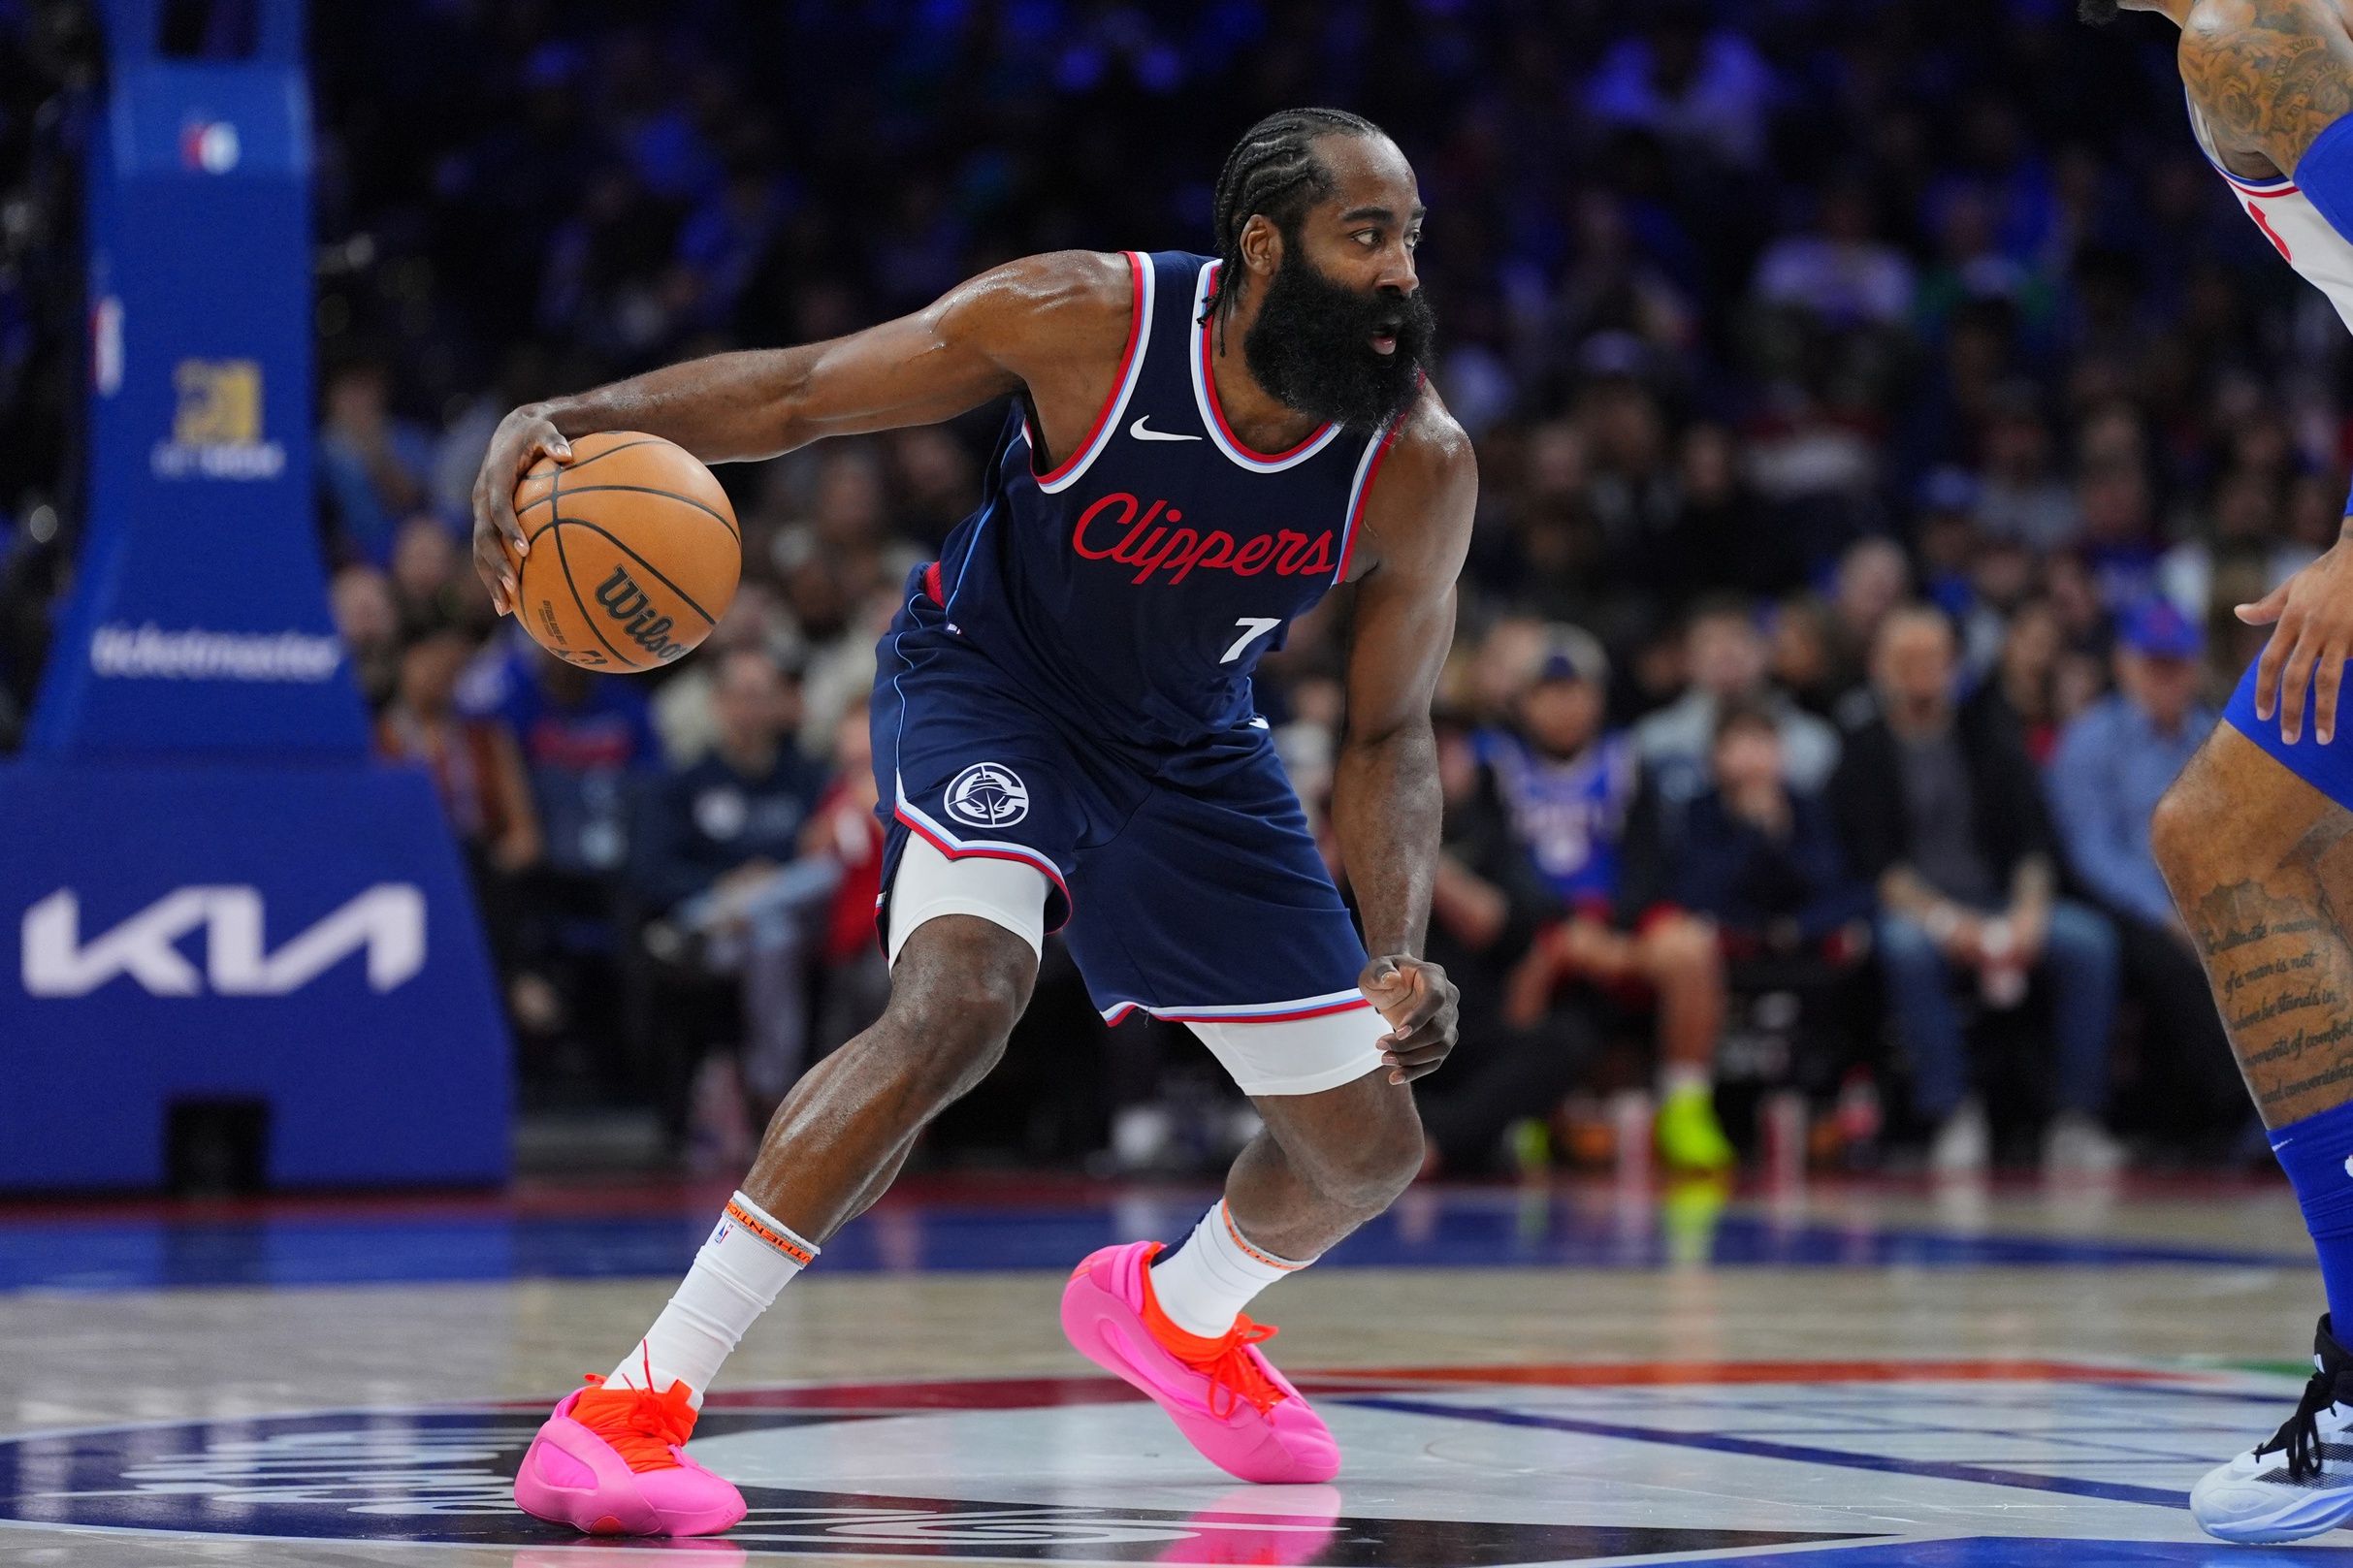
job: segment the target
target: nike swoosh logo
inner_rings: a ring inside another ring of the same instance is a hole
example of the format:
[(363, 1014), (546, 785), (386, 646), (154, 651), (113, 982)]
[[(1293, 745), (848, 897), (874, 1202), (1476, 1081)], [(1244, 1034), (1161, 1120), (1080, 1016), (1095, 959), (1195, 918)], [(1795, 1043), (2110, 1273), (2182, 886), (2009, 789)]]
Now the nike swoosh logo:
[(1196, 441), (1204, 439), (1202, 435), (1150, 431), (1144, 422), (1148, 416), (1140, 416), (1129, 426), (1129, 434), (1135, 439), (1142, 441)]

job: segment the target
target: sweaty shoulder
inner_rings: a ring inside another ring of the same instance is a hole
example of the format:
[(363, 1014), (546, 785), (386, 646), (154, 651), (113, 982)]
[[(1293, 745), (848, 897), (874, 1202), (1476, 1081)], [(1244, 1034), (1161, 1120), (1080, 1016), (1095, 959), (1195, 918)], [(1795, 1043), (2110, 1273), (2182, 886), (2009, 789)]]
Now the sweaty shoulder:
[(1471, 439), (1447, 409), (1434, 387), (1426, 382), (1385, 453), (1366, 503), (1365, 528), (1370, 552), (1360, 552), (1352, 579), (1377, 567), (1442, 574), (1450, 584), (1466, 556), (1477, 496), (1477, 468)]
[(2192, 97), (2228, 152), (2260, 154), (2281, 172), (2292, 172), (2318, 134), (2353, 109), (2353, 38), (2334, 0), (2197, 0), (2184, 19), (2177, 56), (2180, 74)]

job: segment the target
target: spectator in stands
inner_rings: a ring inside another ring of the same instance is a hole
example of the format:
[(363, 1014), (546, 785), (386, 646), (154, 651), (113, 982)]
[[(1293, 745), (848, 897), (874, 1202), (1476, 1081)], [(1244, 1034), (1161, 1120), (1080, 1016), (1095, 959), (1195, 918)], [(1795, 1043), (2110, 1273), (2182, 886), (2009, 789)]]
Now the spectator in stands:
[(479, 590), (468, 563), (462, 559), (454, 535), (438, 517), (429, 512), (419, 512), (405, 519), (395, 532), (390, 558), (389, 580), (404, 634), (413, 635), (418, 628), (461, 620)]
[(763, 581), (752, 579), (740, 583), (736, 595), (703, 645), (701, 657), (686, 661), (654, 692), (652, 714), (667, 758), (674, 769), (691, 766), (707, 754), (717, 738), (718, 724), (713, 706), (714, 674), (727, 653), (741, 648), (764, 652), (788, 673), (797, 670), (801, 652), (799, 638), (776, 592)]
[(1655, 132), (1679, 151), (1729, 169), (1748, 169), (1763, 155), (1765, 117), (1777, 89), (1771, 67), (1742, 33), (1710, 27), (1710, 9), (1692, 0), (1665, 0), (1648, 10), (1644, 33), (1618, 43), (1604, 57), (1586, 90), (1586, 109), (1597, 124), (1632, 126)]
[(1743, 454), (1730, 431), (1718, 424), (1697, 424), (1685, 432), (1679, 455), (1679, 511), (1660, 545), (1670, 560), (1654, 576), (1673, 590), (1679, 601), (1696, 591), (1727, 592), (1759, 596), (1786, 592), (1804, 582), (1808, 564), (1789, 530), (1775, 528), (1742, 471)]
[(1836, 825), (1819, 792), (1791, 785), (1778, 710), (1753, 697), (1724, 702), (1717, 714), (1704, 792), (1677, 810), (1653, 791), (1638, 802), (1627, 835), (1621, 908), (1635, 917), (1660, 907), (1673, 907), (1712, 920), (1728, 958), (1831, 951), (1840, 957), (1865, 950), (1873, 890), (1848, 872)]
[(792, 682), (759, 650), (742, 647), (722, 656), (712, 696), (720, 732), (710, 755), (670, 778), (653, 796), (634, 857), (634, 880), (646, 907), (664, 915), (650, 941), (672, 956), (693, 951), (708, 971), (741, 976), (746, 1033), (737, 1063), (744, 1085), (758, 1102), (773, 1108), (804, 1069), (808, 1027), (806, 911), (828, 895), (841, 879), (838, 864), (801, 868), (800, 835), (822, 789), (822, 774), (792, 743), (800, 707)]
[(875, 810), (879, 797), (872, 761), (868, 708), (860, 698), (838, 720), (833, 750), (834, 773), (802, 832), (802, 855), (830, 857), (840, 867), (840, 879), (824, 913), (818, 956), (821, 988), (811, 1058), (822, 1057), (863, 1030), (881, 1015), (889, 994), (889, 968), (877, 934), (876, 912), (883, 888), (885, 831)]
[(1995, 688), (2016, 721), (2029, 757), (2039, 765), (2047, 761), (2058, 739), (2057, 684), (2059, 667), (2065, 653), (2063, 630), (2048, 602), (2038, 599), (2017, 606), (2009, 623), (1995, 669)]
[(1773, 607), (1768, 664), (1769, 678), (1807, 711), (1827, 719), (1845, 690), (1839, 684), (1840, 667), (1834, 651), (1839, 636), (1829, 606), (1811, 594), (1796, 594)]
[(538, 860), (543, 844), (512, 731), (496, 718), (464, 716), (453, 703), (460, 675), (474, 652), (472, 642), (457, 627), (431, 628), (403, 651), (395, 698), (376, 723), (377, 751), (385, 758), (422, 763), (431, 773), (454, 830), (478, 867), (510, 877)]
[(518, 633), (508, 632), (504, 656), (476, 662), (457, 694), (462, 710), (499, 718), (518, 744), (546, 852), (514, 887), (514, 929), (509, 940), (517, 972), (508, 987), (525, 1055), (561, 1065), (549, 1073), (583, 1080), (577, 1086), (600, 1093), (620, 1083), (626, 1052), (621, 1034), (621, 870), (626, 863), (635, 800), (659, 774), (661, 758), (640, 683), (570, 665)]
[(332, 529), (339, 549), (349, 557), (382, 565), (390, 560), (397, 520), (407, 516), (428, 500), (434, 445), (426, 432), (393, 415), (389, 407), (390, 378), (385, 366), (372, 360), (359, 358), (328, 371), (324, 391), (325, 418), (317, 436), (316, 455), (320, 484), (331, 510)]
[(1791, 787), (1811, 795), (1824, 787), (1839, 759), (1839, 734), (1829, 722), (1808, 712), (1767, 682), (1769, 650), (1752, 603), (1738, 596), (1723, 595), (1702, 600), (1690, 612), (1684, 642), (1689, 688), (1676, 702), (1641, 720), (1631, 731), (1638, 755), (1660, 789), (1676, 801), (1688, 801), (1705, 789), (1719, 715), (1728, 703), (1746, 703), (1771, 715), (1781, 737), (1781, 752)]
[(1655, 996), (1662, 1089), (1658, 1134), (1661, 1155), (1673, 1166), (1701, 1170), (1724, 1169), (1734, 1157), (1712, 1109), (1713, 1059), (1724, 1014), (1724, 983), (1714, 937), (1703, 921), (1667, 911), (1628, 932), (1615, 925), (1622, 837), (1640, 773), (1631, 736), (1602, 730), (1609, 672), (1599, 642), (1578, 627), (1548, 627), (1540, 657), (1516, 699), (1514, 727), (1486, 733), (1481, 752), (1512, 834), (1568, 913), (1537, 936), (1529, 959), (1516, 969), (1505, 1018), (1520, 1027), (1533, 1027), (1546, 1014), (1560, 986), (1575, 982)]
[(2196, 951), (2149, 849), (2149, 822), (2157, 801), (2213, 728), (2218, 717), (2197, 697), (2204, 648), (2199, 628), (2167, 600), (2153, 598), (2131, 608), (2121, 621), (2114, 659), (2118, 690), (2078, 716), (2061, 736), (2047, 771), (2048, 791), (2071, 868), (2117, 928), (2126, 981), (2142, 1002), (2164, 1104), (2176, 1132), (2212, 1131), (2217, 1122), (2236, 1129), (2243, 1117), (2238, 1071)]
[(1904, 600), (1911, 582), (1911, 567), (1902, 548), (1889, 539), (1874, 536), (1857, 541), (1839, 559), (1831, 594), (1833, 675), (1830, 683), (1841, 693), (1834, 703), (1833, 716), (1843, 727), (1853, 728), (1868, 718), (1870, 710), (1869, 656), (1881, 623)]
[(1861, 327), (1892, 328), (1906, 325), (1912, 312), (1915, 282), (1912, 266), (1899, 249), (1875, 239), (1869, 190), (1860, 180), (1843, 179), (1829, 184), (1821, 195), (1814, 233), (1785, 237), (1767, 248), (1757, 265), (1752, 290), (1762, 304), (1800, 310), (1825, 329), (1844, 330)]
[(330, 582), (330, 605), (334, 622), (350, 654), (355, 679), (371, 714), (380, 713), (395, 697), (399, 684), (403, 651), (399, 609), (385, 575), (372, 566), (355, 563), (339, 569)]
[(2081, 527), (2081, 516), (2074, 494), (2052, 470), (2052, 435), (2042, 409), (2040, 396), (2030, 384), (2012, 383), (1999, 390), (1993, 418), (1984, 434), (1984, 461), (1976, 506), (1977, 527), (1989, 538), (2021, 544), (2041, 555), (2071, 546)]
[(1439, 770), (1446, 807), (1425, 955), (1442, 964), (1462, 992), (1460, 1038), (1446, 1072), (1416, 1080), (1415, 1092), (1429, 1147), (1424, 1173), (1478, 1174), (1505, 1161), (1524, 1169), (1540, 1168), (1545, 1160), (1545, 1119), (1598, 1046), (1597, 1035), (1585, 998), (1550, 996), (1531, 1018), (1514, 1020), (1505, 1007), (1515, 970), (1528, 960), (1539, 932), (1562, 917), (1564, 908), (1515, 838), (1491, 775), (1482, 769), (1472, 735), (1451, 722), (1439, 727)]
[(2110, 1032), (2116, 1001), (2116, 937), (2099, 912), (2057, 896), (2055, 848), (2037, 776), (2014, 728), (1982, 701), (1955, 704), (1956, 650), (1948, 618), (1924, 605), (1888, 615), (1879, 630), (1871, 670), (1880, 715), (1852, 734), (1830, 794), (1851, 862), (1879, 891), (1878, 951), (1894, 1018), (1913, 1069), (1915, 1111), (1936, 1126), (1930, 1166), (1946, 1175), (1982, 1171), (1990, 1156), (1990, 1136), (1982, 1104), (1971, 1090), (1968, 1052), (1950, 986), (1957, 977), (1973, 982), (1989, 1009), (2008, 1008), (2022, 1000), (2030, 973), (2049, 983), (2059, 1109), (2043, 1141), (2047, 1170), (2100, 1173), (2118, 1168), (2123, 1152), (2105, 1130)]
[(497, 718), (465, 716), (453, 701), (461, 673), (475, 651), (470, 638), (453, 626), (429, 628), (402, 653), (395, 698), (375, 721), (376, 750), (385, 759), (418, 763), (428, 769), (466, 859), (476, 903), (511, 1013), (527, 1019), (539, 1002), (529, 983), (516, 993), (522, 956), (517, 942), (520, 884), (543, 851), (538, 826), (514, 736)]

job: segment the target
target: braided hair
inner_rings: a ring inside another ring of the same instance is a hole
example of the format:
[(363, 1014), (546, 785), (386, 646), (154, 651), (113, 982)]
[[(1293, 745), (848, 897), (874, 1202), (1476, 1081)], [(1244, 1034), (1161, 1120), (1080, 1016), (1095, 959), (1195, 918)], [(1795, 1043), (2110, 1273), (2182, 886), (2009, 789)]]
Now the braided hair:
[(1303, 108), (1272, 113), (1247, 130), (1231, 151), (1218, 176), (1213, 197), (1214, 236), (1221, 264), (1214, 288), (1201, 318), (1203, 324), (1231, 312), (1243, 270), (1241, 248), (1241, 235), (1251, 215), (1264, 213), (1290, 238), (1307, 208), (1332, 193), (1332, 176), (1312, 148), (1316, 140), (1328, 135), (1380, 137), (1386, 134), (1362, 116), (1330, 108)]

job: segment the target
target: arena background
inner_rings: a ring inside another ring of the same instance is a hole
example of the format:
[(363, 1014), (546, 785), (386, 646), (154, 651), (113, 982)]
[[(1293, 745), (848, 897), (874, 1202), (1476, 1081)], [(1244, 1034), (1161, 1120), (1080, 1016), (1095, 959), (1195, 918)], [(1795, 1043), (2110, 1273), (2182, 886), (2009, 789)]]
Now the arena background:
[[(464, 721), (517, 745), (529, 800), (456, 812), (506, 1001), (525, 1169), (731, 1168), (780, 1068), (732, 1065), (757, 1029), (674, 912), (696, 869), (648, 860), (649, 816), (712, 733), (709, 661), (549, 699), (466, 564), (467, 492), (493, 422), (516, 401), (718, 349), (818, 339), (912, 308), (992, 262), (1054, 247), (1209, 247), (1209, 181), (1235, 135), (1263, 112), (1297, 102), (1340, 104), (1381, 122), (1414, 160), (1431, 211), (1420, 266), (1443, 333), (1434, 379), (1478, 444), (1483, 494), (1444, 712), (1460, 737), (1508, 718), (1534, 621), (1587, 626), (1610, 651), (1613, 725), (1666, 708), (1684, 688), (1690, 612), (1738, 594), (1789, 696), (1832, 722), (1854, 722), (1867, 638), (1890, 605), (1917, 592), (1957, 617), (1972, 682), (2006, 697), (2036, 758), (2107, 689), (2117, 616), (2160, 596), (2206, 627), (2205, 697), (2218, 703), (2250, 652), (2227, 611), (2333, 539), (2345, 484), (2344, 330), (2236, 208), (2190, 140), (2167, 28), (2145, 17), (2095, 32), (2055, 0), (1688, 3), (1064, 3), (1060, 0), (629, 4), (377, 0), (310, 8), (317, 542), (359, 679), (379, 716), (399, 708), (403, 648), (455, 626), (480, 649), (455, 682)], [(23, 737), (84, 532), (90, 438), (81, 157), (108, 87), (97, 18), (69, 0), (0, 1), (0, 750)], [(731, 640), (771, 653), (815, 807), (839, 741), (897, 584), (968, 508), (999, 410), (941, 428), (720, 469), (746, 527), (746, 596)], [(998, 1076), (939, 1125), (918, 1163), (1199, 1172), (1233, 1145), (1241, 1109), (1181, 1030), (1096, 1022), (1065, 960), (1055, 960)], [(1758, 1105), (1793, 1084), (1817, 1166), (1917, 1165), (1927, 1132), (1866, 976), (1797, 1030), (1735, 1016), (1718, 1103), (1737, 1142), (1757, 1144)], [(2128, 978), (2113, 1040), (2111, 1125), (2154, 1166), (2260, 1161), (2228, 1081), (2144, 1028), (2155, 1004)], [(1648, 1023), (1599, 1008), (1569, 1086), (1521, 1102), (1447, 1164), (1457, 1173), (1607, 1162), (1623, 1094), (1650, 1083)], [(1310, 805), (1332, 750), (1345, 605), (1302, 629), (1258, 687)], [(2050, 1106), (2051, 1046), (2034, 1024), (1986, 1044), (2001, 1152), (2023, 1162)], [(839, 919), (810, 943), (800, 1007), (819, 1049), (872, 1003), (872, 958)], [(255, 1130), (230, 1107), (182, 1131), (174, 1183), (251, 1184)], [(251, 34), (252, 7), (166, 5), (167, 51), (226, 58)], [(1492, 1014), (1496, 974), (1461, 971)]]

